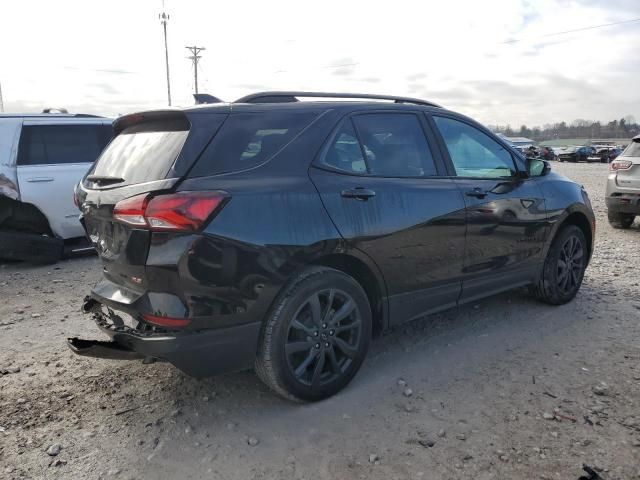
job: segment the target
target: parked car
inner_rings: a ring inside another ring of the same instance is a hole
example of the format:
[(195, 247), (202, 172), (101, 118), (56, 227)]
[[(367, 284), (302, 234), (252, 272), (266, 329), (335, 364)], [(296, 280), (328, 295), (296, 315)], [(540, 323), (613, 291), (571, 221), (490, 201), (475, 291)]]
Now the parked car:
[(614, 147), (603, 147), (605, 148), (596, 149), (596, 153), (588, 157), (587, 161), (592, 162), (609, 163), (617, 157), (621, 153), (621, 149)]
[[(62, 254), (65, 241), (84, 236), (77, 209), (73, 202), (73, 189), (112, 137), (111, 119), (87, 115), (49, 114), (19, 115), (0, 114), (0, 246), (0, 258), (48, 262), (56, 261)], [(85, 243), (84, 248), (93, 248)]]
[(606, 188), (605, 198), (608, 214), (609, 223), (615, 228), (627, 229), (631, 227), (636, 215), (640, 215), (640, 136), (638, 134), (620, 155), (609, 164), (609, 173)]
[[(362, 365), (373, 332), (516, 287), (529, 286), (540, 300), (555, 305), (564, 304), (576, 296), (592, 252), (595, 218), (583, 187), (553, 172), (546, 161), (522, 157), (504, 141), (473, 120), (426, 101), (399, 97), (305, 92), (268, 92), (250, 95), (230, 104), (217, 104), (178, 110), (145, 112), (122, 117), (115, 122), (115, 137), (76, 189), (84, 225), (102, 260), (103, 277), (85, 300), (83, 308), (113, 341), (69, 339), (71, 350), (85, 357), (165, 359), (189, 375), (200, 377), (254, 366), (261, 379), (280, 395), (306, 402), (331, 396), (347, 385)], [(335, 97), (333, 101), (299, 101), (299, 97)], [(337, 100), (352, 97), (361, 101)]]
[(556, 155), (552, 147), (545, 146), (541, 146), (538, 152), (538, 157), (548, 161), (552, 161), (556, 159)]
[(567, 161), (572, 162), (588, 161), (588, 158), (596, 153), (596, 151), (593, 147), (585, 146), (579, 147), (569, 147), (561, 152), (558, 156), (558, 161), (563, 162)]

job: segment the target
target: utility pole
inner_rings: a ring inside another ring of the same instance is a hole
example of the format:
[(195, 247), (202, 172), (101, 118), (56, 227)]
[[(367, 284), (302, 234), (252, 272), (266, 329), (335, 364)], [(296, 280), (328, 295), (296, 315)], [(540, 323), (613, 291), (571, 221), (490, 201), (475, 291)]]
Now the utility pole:
[(0, 112), (4, 112), (4, 108), (2, 92), (1, 83), (0, 84)]
[(170, 81), (169, 62), (167, 42), (167, 23), (169, 19), (169, 15), (165, 13), (164, 8), (164, 0), (163, 1), (163, 13), (159, 14), (159, 18), (163, 27), (164, 37), (165, 56), (166, 70), (167, 92), (168, 101), (168, 105), (171, 106), (171, 96)]
[(202, 51), (207, 49), (205, 47), (189, 46), (185, 47), (193, 54), (187, 58), (191, 59), (193, 64), (194, 70), (194, 83), (195, 93), (198, 94), (198, 63), (201, 57), (199, 54)]

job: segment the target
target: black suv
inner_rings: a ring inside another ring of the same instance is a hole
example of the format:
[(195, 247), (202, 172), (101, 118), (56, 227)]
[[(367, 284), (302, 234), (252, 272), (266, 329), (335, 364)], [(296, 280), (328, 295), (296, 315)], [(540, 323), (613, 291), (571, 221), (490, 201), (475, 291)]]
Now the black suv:
[[(69, 345), (78, 354), (97, 357), (166, 360), (188, 374), (198, 377), (253, 367), (270, 388), (289, 398), (308, 401), (329, 397), (347, 385), (364, 360), (372, 334), (425, 315), (517, 287), (528, 286), (544, 302), (561, 305), (576, 296), (592, 251), (595, 220), (587, 194), (579, 185), (553, 172), (544, 160), (523, 158), (501, 139), (471, 119), (425, 101), (400, 97), (300, 92), (268, 92), (247, 96), (233, 103), (135, 114), (122, 117), (115, 124), (116, 136), (76, 189), (82, 222), (102, 261), (104, 276), (85, 300), (84, 309), (113, 341), (69, 339)], [(336, 97), (331, 100), (306, 101), (314, 97)]]
[(558, 161), (563, 162), (565, 161), (570, 162), (582, 162), (580, 161), (588, 162), (588, 158), (596, 153), (595, 148), (588, 146), (583, 146), (581, 147), (570, 147), (562, 151), (558, 156)]

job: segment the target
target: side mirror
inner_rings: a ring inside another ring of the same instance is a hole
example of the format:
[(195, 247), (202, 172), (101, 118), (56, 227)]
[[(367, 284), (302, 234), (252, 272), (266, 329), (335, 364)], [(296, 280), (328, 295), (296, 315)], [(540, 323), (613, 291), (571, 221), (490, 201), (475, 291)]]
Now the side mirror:
[(547, 175), (551, 170), (551, 166), (548, 161), (537, 158), (526, 158), (526, 164), (527, 172), (530, 177), (537, 177)]

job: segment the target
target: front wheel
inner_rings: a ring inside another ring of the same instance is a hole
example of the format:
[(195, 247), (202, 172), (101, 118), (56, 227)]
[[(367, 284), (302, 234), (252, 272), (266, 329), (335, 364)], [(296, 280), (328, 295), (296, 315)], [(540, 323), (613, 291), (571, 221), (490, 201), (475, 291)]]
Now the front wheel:
[(372, 319), (368, 298), (360, 285), (351, 277), (340, 271), (323, 267), (313, 267), (303, 272), (292, 280), (277, 300), (266, 322), (259, 346), (255, 368), (258, 375), (268, 386), (283, 397), (299, 401), (317, 401), (333, 395), (346, 386), (358, 371), (366, 355), (371, 337)]
[(577, 293), (581, 285), (587, 264), (588, 248), (585, 236), (581, 229), (574, 225), (568, 225), (558, 232), (548, 252), (541, 277), (533, 289), (534, 293), (540, 300), (553, 305), (560, 305), (571, 301)]

